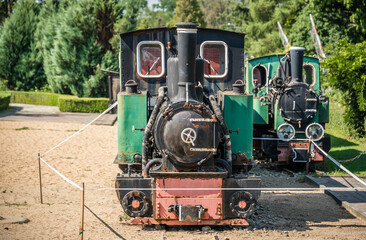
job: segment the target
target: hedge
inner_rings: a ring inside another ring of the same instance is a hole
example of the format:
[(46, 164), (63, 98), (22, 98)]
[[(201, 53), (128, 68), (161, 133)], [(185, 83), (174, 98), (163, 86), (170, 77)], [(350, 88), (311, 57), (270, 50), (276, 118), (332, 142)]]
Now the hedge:
[(0, 111), (8, 108), (9, 106), (11, 95), (12, 94), (6, 93), (0, 93)]
[(11, 95), (11, 100), (9, 100), (13, 103), (21, 103), (28, 104), (43, 105), (54, 106), (58, 106), (58, 99), (61, 94), (50, 93), (46, 92), (33, 92), (13, 91), (7, 91), (12, 94)]
[[(58, 106), (61, 112), (75, 112), (96, 113), (100, 113), (107, 109), (109, 105), (109, 98), (79, 98), (75, 96), (65, 95), (53, 93), (41, 92), (33, 92), (11, 91), (0, 92), (0, 96), (8, 96), (10, 102), (15, 103), (20, 103), (40, 105)], [(2, 108), (2, 101), (1, 103), (1, 110)], [(10, 105), (8, 102), (6, 106)]]
[(58, 106), (61, 112), (76, 112), (95, 113), (100, 113), (107, 109), (109, 105), (109, 99), (107, 98), (79, 98), (72, 96), (60, 96), (58, 100)]

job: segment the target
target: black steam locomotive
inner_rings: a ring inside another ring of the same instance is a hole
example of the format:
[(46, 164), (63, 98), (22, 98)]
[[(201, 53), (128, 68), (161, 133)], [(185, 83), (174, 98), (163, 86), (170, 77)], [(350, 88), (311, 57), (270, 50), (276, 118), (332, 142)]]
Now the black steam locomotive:
[(259, 188), (261, 181), (259, 177), (248, 175), (248, 168), (252, 160), (252, 105), (253, 96), (244, 93), (244, 34), (210, 29), (197, 29), (197, 25), (192, 23), (178, 23), (176, 28), (165, 28), (142, 30), (121, 34), (120, 74), (121, 90), (118, 95), (118, 154), (115, 162), (121, 170), (116, 179), (117, 194), (124, 211), (128, 216), (133, 217), (132, 224), (203, 225), (247, 225), (245, 219), (253, 213), (260, 193), (258, 189), (250, 190), (246, 188)]

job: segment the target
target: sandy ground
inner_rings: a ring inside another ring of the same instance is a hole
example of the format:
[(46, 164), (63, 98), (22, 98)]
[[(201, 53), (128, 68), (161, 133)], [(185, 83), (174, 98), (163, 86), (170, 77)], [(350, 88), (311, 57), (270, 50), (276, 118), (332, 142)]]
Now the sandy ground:
[[(85, 239), (214, 239), (281, 239), (285, 238), (304, 239), (366, 239), (366, 223), (350, 214), (339, 206), (328, 196), (320, 192), (266, 192), (262, 193), (257, 212), (250, 221), (252, 226), (248, 228), (215, 228), (205, 233), (198, 228), (183, 229), (179, 228), (170, 228), (163, 230), (143, 229), (139, 226), (130, 226), (121, 223), (122, 211), (114, 191), (90, 191), (86, 191), (86, 204), (89, 209), (85, 209)], [(0, 224), (0, 239), (77, 239), (79, 231), (80, 211), (80, 192), (63, 180), (44, 165), (42, 165), (44, 204), (40, 204), (37, 152), (45, 152), (83, 126), (78, 124), (35, 122), (12, 122), (0, 121), (0, 216), (9, 215), (27, 217), (31, 222), (24, 224)], [(78, 184), (85, 182), (86, 188), (101, 187), (113, 187), (115, 175), (118, 171), (117, 166), (112, 163), (117, 151), (117, 126), (97, 126), (93, 125), (61, 147), (46, 155), (44, 159), (66, 176)], [(256, 169), (263, 177), (263, 185), (267, 187), (311, 187), (309, 184), (296, 182), (296, 177), (290, 177), (285, 174)]]

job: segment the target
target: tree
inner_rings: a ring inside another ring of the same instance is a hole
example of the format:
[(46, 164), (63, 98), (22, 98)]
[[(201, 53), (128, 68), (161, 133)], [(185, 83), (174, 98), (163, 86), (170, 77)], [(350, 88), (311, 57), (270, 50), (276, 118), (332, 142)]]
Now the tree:
[(102, 56), (102, 48), (97, 42), (96, 19), (93, 13), (94, 10), (92, 2), (88, 0), (82, 0), (74, 3), (70, 6), (57, 17), (58, 23), (55, 23), (53, 30), (54, 32), (54, 40), (51, 45), (51, 49), (47, 53), (44, 59), (44, 66), (46, 71), (48, 83), (53, 92), (64, 93), (70, 93), (79, 96), (84, 96), (84, 86), (88, 79), (93, 75), (97, 65), (101, 62)]
[(231, 14), (238, 14), (236, 7), (239, 5), (236, 1), (228, 0), (221, 0), (215, 1), (205, 0), (201, 0), (200, 5), (205, 18), (205, 22), (206, 22), (208, 27), (213, 28), (227, 30), (236, 30), (235, 24), (231, 22), (233, 15)]
[(161, 27), (169, 27), (173, 26), (172, 21), (173, 15), (174, 17), (174, 12), (176, 5), (176, 0), (159, 0), (159, 3), (153, 5), (153, 9), (151, 11), (147, 6), (144, 10), (141, 17), (138, 22), (138, 29), (143, 29)]
[(13, 7), (16, 1), (17, 0), (1, 0), (0, 3), (0, 25), (12, 12)]
[(136, 30), (138, 27), (138, 21), (141, 10), (145, 8), (147, 5), (147, 1), (145, 0), (125, 0), (122, 5), (123, 9), (123, 18), (119, 21), (116, 24), (116, 31), (120, 33)]
[(16, 4), (12, 14), (6, 19), (0, 33), (0, 78), (8, 80), (8, 86), (10, 89), (23, 90), (28, 90), (36, 88), (40, 88), (45, 84), (45, 80), (42, 65), (37, 58), (36, 43), (34, 40), (34, 33), (37, 29), (39, 6), (34, 0), (25, 0), (24, 1), (20, 1)]
[(205, 27), (206, 23), (204, 19), (204, 16), (201, 10), (197, 1), (198, 0), (177, 0), (176, 5), (175, 11), (175, 15), (173, 19), (173, 23), (174, 25), (179, 22), (191, 22), (198, 23), (200, 27)]
[(337, 44), (328, 50), (330, 53), (324, 63), (324, 67), (328, 69), (327, 80), (329, 85), (342, 91), (345, 102), (345, 120), (349, 127), (352, 134), (354, 131), (357, 136), (365, 136), (366, 132), (366, 128), (365, 124), (366, 118), (366, 47), (366, 41), (361, 43), (353, 44), (347, 42), (341, 39)]

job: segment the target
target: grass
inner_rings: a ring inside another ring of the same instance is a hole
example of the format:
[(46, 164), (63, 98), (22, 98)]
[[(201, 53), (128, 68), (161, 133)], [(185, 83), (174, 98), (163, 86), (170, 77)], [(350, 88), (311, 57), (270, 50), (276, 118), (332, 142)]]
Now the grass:
[(4, 205), (7, 206), (27, 206), (27, 202), (25, 200), (24, 203), (13, 203), (5, 202)]
[(20, 128), (17, 128), (14, 130), (19, 131), (26, 130), (30, 130), (30, 128), (28, 127), (24, 127)]
[[(342, 105), (332, 100), (330, 102), (330, 117), (329, 122), (326, 126), (326, 130), (325, 132), (331, 136), (331, 144), (332, 148), (328, 154), (338, 161), (350, 171), (358, 176), (362, 176), (366, 177), (366, 154), (364, 154), (360, 157), (352, 161), (342, 162), (342, 160), (346, 160), (351, 159), (357, 156), (366, 150), (366, 137), (362, 138), (355, 138), (349, 135), (346, 124), (343, 119), (344, 107), (340, 106)], [(349, 174), (341, 170), (332, 162), (328, 159), (326, 159), (325, 169), (329, 175), (345, 176)]]

